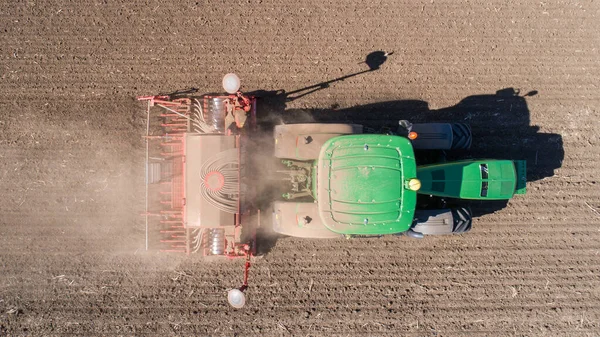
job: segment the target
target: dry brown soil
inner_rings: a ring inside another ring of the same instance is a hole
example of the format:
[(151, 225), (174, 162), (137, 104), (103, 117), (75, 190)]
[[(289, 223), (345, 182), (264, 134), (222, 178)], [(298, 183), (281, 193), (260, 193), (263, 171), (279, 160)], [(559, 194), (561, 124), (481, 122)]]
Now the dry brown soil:
[[(258, 336), (262, 335), (517, 336), (600, 336), (600, 330), (600, 74), (600, 3), (596, 1), (358, 1), (351, 3), (327, 0), (264, 1), (10, 1), (0, 3), (0, 335), (137, 335)], [(234, 311), (225, 301), (225, 290), (242, 282), (242, 262), (203, 262), (199, 258), (145, 252), (143, 212), (145, 107), (133, 97), (195, 86), (202, 92), (219, 91), (222, 75), (233, 70), (241, 76), (245, 90), (293, 90), (364, 70), (363, 57), (376, 50), (394, 51), (381, 69), (339, 81), (277, 109), (317, 109), (319, 118), (393, 122), (405, 114), (412, 118), (472, 121), (476, 151), (492, 156), (528, 159), (529, 193), (511, 200), (502, 210), (480, 204), (473, 230), (465, 235), (414, 240), (404, 237), (328, 241), (279, 239), (265, 256), (254, 260), (246, 308)]]

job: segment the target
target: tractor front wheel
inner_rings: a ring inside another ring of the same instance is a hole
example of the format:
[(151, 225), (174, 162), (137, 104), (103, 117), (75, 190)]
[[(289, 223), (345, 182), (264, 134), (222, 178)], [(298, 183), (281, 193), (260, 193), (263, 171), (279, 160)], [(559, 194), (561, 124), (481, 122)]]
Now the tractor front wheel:
[(470, 209), (466, 207), (458, 207), (454, 208), (448, 209), (418, 210), (415, 213), (415, 223), (411, 229), (412, 231), (426, 235), (461, 234), (470, 231), (472, 224), (472, 215)]

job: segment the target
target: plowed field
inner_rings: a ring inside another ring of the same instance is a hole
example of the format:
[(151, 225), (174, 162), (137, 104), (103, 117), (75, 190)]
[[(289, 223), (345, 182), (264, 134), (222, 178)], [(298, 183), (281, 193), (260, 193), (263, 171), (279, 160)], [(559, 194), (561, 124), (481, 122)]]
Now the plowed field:
[[(173, 1), (56, 1), (2, 1), (0, 12), (0, 336), (76, 335), (319, 336), (351, 335), (478, 336), (600, 336), (600, 34), (600, 4), (596, 1), (354, 1)], [(528, 160), (528, 193), (502, 205), (476, 204), (473, 230), (467, 234), (414, 240), (404, 237), (323, 241), (280, 238), (269, 247), (269, 253), (253, 261), (247, 305), (239, 311), (227, 306), (225, 292), (242, 281), (243, 261), (202, 261), (198, 258), (144, 251), (144, 158), (145, 106), (134, 97), (196, 86), (200, 92), (219, 92), (222, 75), (233, 70), (241, 77), (244, 90), (293, 91), (366, 70), (365, 55), (380, 50), (393, 53), (379, 69), (316, 87), (315, 91), (286, 103), (270, 102), (279, 112), (305, 110), (318, 120), (343, 120), (369, 124), (396, 123), (397, 119), (463, 121), (472, 124), (474, 139), (473, 155)]]

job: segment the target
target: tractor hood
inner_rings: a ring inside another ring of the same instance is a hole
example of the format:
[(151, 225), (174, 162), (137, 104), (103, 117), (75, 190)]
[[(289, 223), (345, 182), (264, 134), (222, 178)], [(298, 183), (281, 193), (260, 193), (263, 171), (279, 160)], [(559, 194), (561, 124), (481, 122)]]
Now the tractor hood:
[(322, 145), (317, 164), (317, 196), (320, 216), (325, 226), (334, 232), (342, 234), (372, 235), (397, 233), (408, 230), (412, 224), (416, 202), (416, 192), (408, 189), (408, 181), (417, 177), (416, 165), (412, 146), (409, 140), (402, 137), (386, 135), (346, 135), (332, 138)]
[(421, 193), (438, 196), (465, 199), (492, 200), (504, 200), (512, 198), (515, 193), (524, 194), (524, 186), (526, 178), (525, 173), (525, 161), (497, 160), (469, 160), (463, 161), (429, 165), (418, 167), (418, 177), (422, 184)]

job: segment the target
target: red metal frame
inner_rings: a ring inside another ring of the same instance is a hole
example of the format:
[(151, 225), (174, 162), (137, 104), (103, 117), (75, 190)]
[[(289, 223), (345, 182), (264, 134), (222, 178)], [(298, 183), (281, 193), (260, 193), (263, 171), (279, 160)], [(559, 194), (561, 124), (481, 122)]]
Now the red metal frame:
[[(184, 220), (186, 211), (185, 192), (185, 133), (190, 131), (191, 104), (192, 100), (188, 98), (182, 98), (172, 99), (168, 96), (140, 96), (138, 100), (147, 101), (149, 109), (155, 105), (167, 110), (158, 115), (162, 120), (161, 126), (162, 134), (158, 136), (147, 134), (146, 141), (160, 148), (160, 158), (165, 163), (170, 163), (170, 171), (161, 173), (160, 196), (160, 204), (163, 208), (156, 212), (151, 212), (147, 209), (145, 214), (148, 228), (148, 217), (157, 217), (161, 228), (158, 232), (163, 236), (159, 241), (167, 246), (161, 252), (176, 252), (189, 254), (197, 251), (202, 245), (204, 229), (192, 228), (187, 227)], [(242, 221), (241, 206), (241, 200), (238, 200), (238, 211), (235, 215), (235, 224), (233, 233), (226, 234), (225, 238), (226, 252), (225, 256), (229, 258), (250, 257), (253, 253), (254, 246), (236, 242), (240, 235)], [(218, 97), (236, 100), (236, 108), (242, 108), (248, 112), (250, 131), (256, 128), (256, 99), (239, 93), (235, 95), (217, 96), (202, 96), (204, 108), (207, 108), (208, 99)], [(236, 139), (236, 146), (239, 150), (238, 157), (241, 163), (240, 135)], [(202, 254), (207, 255), (206, 249), (202, 249)], [(231, 134), (231, 130), (227, 130), (227, 134)], [(150, 109), (147, 116), (150, 118)], [(156, 141), (160, 141), (157, 145)]]

